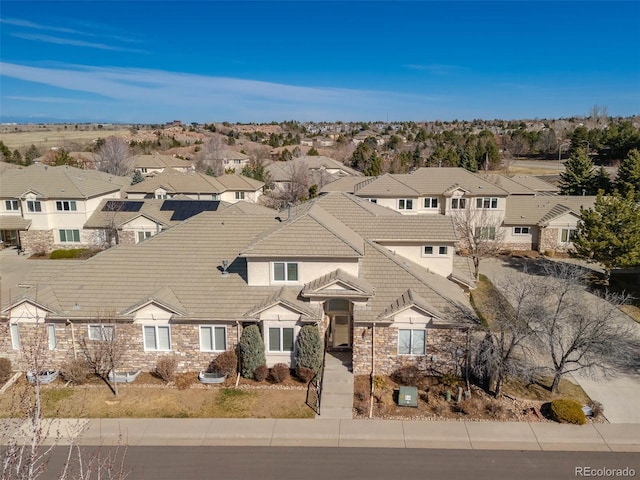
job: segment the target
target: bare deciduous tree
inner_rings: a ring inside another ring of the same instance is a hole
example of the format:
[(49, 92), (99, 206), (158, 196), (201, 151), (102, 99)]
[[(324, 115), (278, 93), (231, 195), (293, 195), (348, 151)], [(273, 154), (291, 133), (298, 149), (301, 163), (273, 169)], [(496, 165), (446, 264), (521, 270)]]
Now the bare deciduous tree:
[(223, 175), (225, 170), (224, 167), (224, 159), (227, 148), (227, 144), (226, 137), (215, 133), (210, 140), (202, 145), (202, 149), (199, 153), (196, 164), (196, 168), (198, 171), (217, 176)]
[(121, 137), (113, 136), (107, 138), (101, 146), (98, 152), (96, 169), (100, 171), (119, 176), (129, 176), (133, 170), (133, 164), (129, 146), (126, 140)]
[[(492, 256), (499, 252), (503, 247), (503, 241), (506, 233), (500, 228), (501, 222), (500, 217), (495, 213), (487, 209), (475, 209), (473, 205), (468, 205), (466, 209), (454, 210), (452, 216), (454, 224), (460, 240), (460, 247), (468, 252), (472, 259), (474, 267), (474, 273), (477, 280), (479, 273), (480, 259)], [(465, 199), (468, 201), (476, 199)]]

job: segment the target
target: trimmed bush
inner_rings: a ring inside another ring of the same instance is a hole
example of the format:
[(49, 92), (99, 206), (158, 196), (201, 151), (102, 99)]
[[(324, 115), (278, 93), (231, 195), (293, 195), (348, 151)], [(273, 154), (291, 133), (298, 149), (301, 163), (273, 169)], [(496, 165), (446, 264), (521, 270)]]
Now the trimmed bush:
[(301, 367), (299, 365), (296, 369), (296, 376), (301, 380), (306, 383), (310, 382), (312, 380), (316, 373), (313, 369), (305, 367)]
[(0, 385), (4, 384), (10, 379), (13, 374), (11, 361), (6, 358), (0, 358)]
[(246, 378), (253, 379), (255, 370), (258, 366), (266, 364), (265, 349), (264, 343), (258, 325), (248, 325), (243, 331), (239, 343), (241, 362), (241, 375)]
[(161, 379), (168, 383), (168, 382), (172, 381), (176, 372), (178, 363), (176, 357), (172, 356), (163, 356), (158, 359), (156, 365), (155, 372)]
[(283, 363), (279, 363), (274, 365), (271, 369), (271, 377), (275, 383), (281, 383), (290, 377), (290, 370), (289, 366)]
[(306, 325), (301, 328), (296, 341), (296, 355), (295, 360), (297, 369), (302, 368), (307, 368), (312, 369), (315, 373), (319, 372), (322, 367), (324, 349), (321, 335), (317, 327), (313, 325)]
[(237, 360), (238, 362), (237, 354), (232, 350), (228, 350), (218, 355), (213, 361), (211, 365), (213, 371), (222, 374), (226, 375), (228, 377), (232, 377), (236, 375), (237, 371)]
[(569, 399), (558, 399), (551, 402), (549, 408), (549, 413), (552, 420), (562, 423), (568, 423), (581, 425), (586, 423), (586, 417), (582, 409), (582, 405), (577, 401)]
[(269, 374), (269, 370), (267, 366), (265, 365), (259, 365), (254, 371), (254, 380), (261, 382), (265, 381)]
[(74, 359), (64, 363), (61, 367), (60, 372), (63, 379), (76, 385), (81, 385), (87, 382), (93, 371), (84, 359)]

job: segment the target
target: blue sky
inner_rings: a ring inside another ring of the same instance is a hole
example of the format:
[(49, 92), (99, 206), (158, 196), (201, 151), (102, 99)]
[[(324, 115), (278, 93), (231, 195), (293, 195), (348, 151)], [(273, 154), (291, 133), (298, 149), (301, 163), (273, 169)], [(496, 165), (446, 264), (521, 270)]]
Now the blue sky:
[(341, 121), (554, 118), (586, 114), (593, 105), (607, 106), (610, 115), (628, 116), (640, 113), (640, 2), (554, 1), (388, 2), (286, 1), (189, 2), (185, 1), (40, 2), (3, 0), (0, 15), (0, 122), (29, 121), (156, 123), (179, 119), (185, 122), (263, 122), (288, 120)]

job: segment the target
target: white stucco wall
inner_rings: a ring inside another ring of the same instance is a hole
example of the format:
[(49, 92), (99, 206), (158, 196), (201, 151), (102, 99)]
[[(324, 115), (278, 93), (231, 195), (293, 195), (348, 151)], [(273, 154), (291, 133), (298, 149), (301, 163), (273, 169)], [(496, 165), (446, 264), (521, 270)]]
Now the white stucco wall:
[[(438, 244), (432, 243), (425, 243), (409, 245), (396, 245), (380, 242), (380, 244), (391, 251), (420, 265), (430, 271), (446, 277), (452, 273), (453, 269), (453, 258), (455, 249), (453, 243), (442, 243)], [(426, 245), (433, 246), (434, 255), (423, 255), (423, 247)], [(438, 252), (440, 246), (447, 246), (447, 255), (440, 255)]]
[(358, 277), (358, 263), (357, 259), (352, 259), (348, 260), (342, 259), (318, 259), (296, 258), (277, 259), (278, 262), (298, 262), (298, 281), (293, 283), (285, 282), (277, 282), (273, 281), (272, 265), (274, 260), (267, 259), (263, 259), (247, 258), (248, 284), (252, 286), (261, 286), (294, 284), (298, 285), (307, 283), (314, 280), (339, 268), (354, 276)]

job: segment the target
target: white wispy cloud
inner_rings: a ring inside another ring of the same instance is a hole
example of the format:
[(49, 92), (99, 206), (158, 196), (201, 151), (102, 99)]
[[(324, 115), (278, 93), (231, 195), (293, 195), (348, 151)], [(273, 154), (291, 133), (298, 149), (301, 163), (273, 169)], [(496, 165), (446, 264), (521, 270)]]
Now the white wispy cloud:
[(104, 50), (137, 53), (150, 53), (143, 50), (101, 43), (89, 42), (75, 39), (58, 37), (47, 35), (23, 33), (13, 33), (12, 36), (24, 39), (41, 42), (92, 48)]
[(447, 75), (467, 70), (463, 67), (455, 65), (439, 64), (404, 64), (403, 67), (410, 70), (425, 71), (430, 73), (434, 75)]
[(38, 103), (60, 103), (64, 104), (73, 103), (78, 104), (83, 103), (83, 100), (71, 98), (52, 97), (30, 96), (23, 96), (9, 95), (3, 98), (7, 99)]
[(91, 33), (73, 29), (69, 28), (61, 27), (50, 25), (39, 24), (31, 21), (21, 19), (9, 18), (0, 18), (0, 22), (5, 24), (29, 29), (33, 29), (50, 31), (62, 33), (66, 33), (79, 35), (83, 35), (96, 36)]
[(34, 82), (73, 91), (90, 93), (119, 102), (125, 102), (132, 107), (155, 109), (160, 106), (171, 107), (176, 111), (205, 112), (215, 115), (217, 111), (235, 111), (238, 118), (255, 118), (257, 114), (269, 114), (270, 118), (311, 118), (335, 118), (341, 111), (342, 115), (352, 113), (361, 118), (383, 118), (386, 112), (413, 110), (420, 106), (426, 107), (431, 104), (442, 104), (448, 97), (398, 93), (394, 92), (290, 85), (254, 80), (207, 76), (147, 69), (84, 66), (80, 65), (57, 65), (45, 68), (8, 63), (0, 63), (1, 75), (30, 82)]

